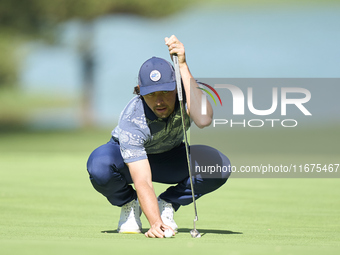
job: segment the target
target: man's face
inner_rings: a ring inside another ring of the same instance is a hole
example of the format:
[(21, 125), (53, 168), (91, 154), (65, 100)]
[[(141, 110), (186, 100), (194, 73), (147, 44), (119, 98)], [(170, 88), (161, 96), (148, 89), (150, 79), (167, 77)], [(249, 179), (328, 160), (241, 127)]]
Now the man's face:
[(155, 114), (158, 118), (166, 118), (174, 111), (176, 99), (176, 89), (172, 91), (159, 91), (148, 94), (144, 96), (143, 97), (146, 103), (149, 107)]

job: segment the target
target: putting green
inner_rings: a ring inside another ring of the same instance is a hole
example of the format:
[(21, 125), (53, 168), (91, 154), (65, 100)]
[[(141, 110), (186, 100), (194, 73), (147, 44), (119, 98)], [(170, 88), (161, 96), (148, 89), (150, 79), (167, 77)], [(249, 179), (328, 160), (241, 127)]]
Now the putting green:
[[(120, 209), (112, 206), (98, 193), (92, 188), (85, 169), (87, 157), (94, 148), (107, 140), (109, 131), (81, 131), (65, 133), (26, 133), (0, 134), (0, 246), (1, 254), (83, 254), (168, 254), (188, 252), (198, 254), (335, 254), (339, 251), (340, 230), (340, 205), (339, 201), (340, 187), (340, 179), (296, 178), (281, 179), (277, 178), (232, 178), (218, 191), (197, 200), (199, 219), (197, 227), (203, 236), (199, 239), (192, 239), (189, 232), (192, 227), (194, 212), (192, 206), (183, 207), (174, 215), (180, 231), (174, 238), (164, 239), (147, 239), (141, 234), (130, 235), (116, 233)], [(235, 152), (232, 160), (238, 161), (245, 157), (250, 160), (261, 155), (265, 157), (265, 151), (257, 152), (256, 157), (250, 151), (246, 151), (238, 158)], [(156, 193), (160, 193), (167, 185), (155, 184)], [(143, 214), (142, 219), (144, 231), (148, 229), (148, 223)], [(334, 136), (333, 132), (328, 132), (328, 136)]]

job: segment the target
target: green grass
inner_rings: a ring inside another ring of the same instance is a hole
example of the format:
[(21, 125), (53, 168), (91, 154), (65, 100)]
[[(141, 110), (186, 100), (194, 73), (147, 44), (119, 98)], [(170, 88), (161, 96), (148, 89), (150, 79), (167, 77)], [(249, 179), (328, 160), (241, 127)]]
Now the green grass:
[[(199, 219), (197, 226), (203, 236), (199, 239), (192, 239), (189, 233), (194, 216), (193, 206), (182, 207), (174, 216), (180, 229), (174, 239), (148, 239), (141, 235), (123, 235), (115, 232), (119, 217), (120, 209), (109, 204), (106, 199), (94, 190), (89, 182), (86, 170), (86, 161), (89, 154), (94, 148), (108, 140), (110, 130), (97, 132), (93, 131), (42, 133), (12, 133), (0, 134), (0, 246), (1, 254), (83, 254), (185, 254), (337, 254), (340, 249), (340, 205), (339, 201), (340, 179), (332, 178), (299, 178), (232, 178), (219, 190), (202, 198), (197, 201)], [(250, 160), (270, 155), (270, 151), (260, 149), (253, 155), (250, 149), (243, 151), (235, 145), (235, 151), (230, 150), (234, 162), (242, 160), (243, 156)], [(231, 139), (231, 143), (244, 138), (245, 132), (236, 132)], [(156, 192), (160, 193), (167, 185), (155, 184)], [(314, 156), (304, 153), (305, 160), (315, 160)], [(147, 231), (148, 223), (142, 215), (143, 228)], [(267, 133), (259, 133), (256, 139), (266, 138)], [(336, 131), (326, 131), (327, 135), (334, 138)], [(331, 158), (339, 160), (338, 155)]]

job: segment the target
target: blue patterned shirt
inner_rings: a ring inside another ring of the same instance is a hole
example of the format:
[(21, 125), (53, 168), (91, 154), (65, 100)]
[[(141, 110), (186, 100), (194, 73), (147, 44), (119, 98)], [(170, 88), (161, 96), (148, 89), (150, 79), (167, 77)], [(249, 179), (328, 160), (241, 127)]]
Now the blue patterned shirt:
[[(120, 115), (118, 125), (112, 132), (113, 139), (119, 141), (121, 153), (125, 163), (129, 163), (148, 158), (146, 154), (154, 154), (166, 152), (180, 145), (183, 140), (183, 130), (179, 103), (177, 98), (174, 111), (168, 118), (163, 119), (156, 116), (140, 96), (135, 96), (127, 105)], [(186, 129), (190, 128), (191, 121), (185, 110)]]

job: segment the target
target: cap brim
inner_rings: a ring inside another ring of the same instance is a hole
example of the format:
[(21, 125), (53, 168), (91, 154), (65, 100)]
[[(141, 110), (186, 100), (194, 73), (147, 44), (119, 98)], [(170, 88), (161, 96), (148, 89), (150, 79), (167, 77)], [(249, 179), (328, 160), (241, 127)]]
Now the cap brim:
[(156, 84), (148, 86), (142, 87), (140, 87), (140, 94), (143, 96), (154, 92), (161, 91), (172, 91), (176, 89), (176, 82), (174, 81), (175, 82), (160, 84)]

